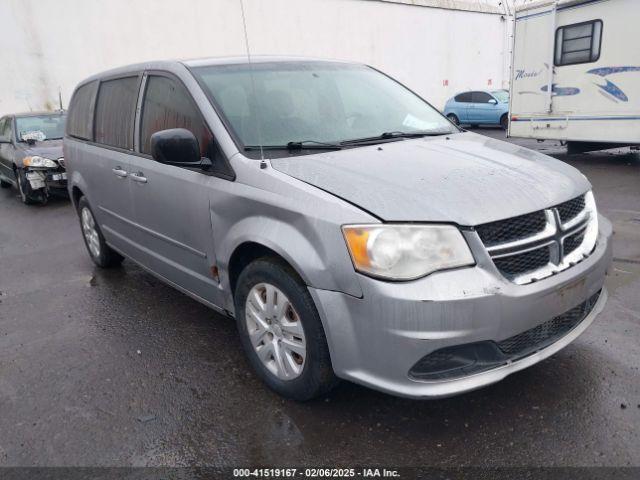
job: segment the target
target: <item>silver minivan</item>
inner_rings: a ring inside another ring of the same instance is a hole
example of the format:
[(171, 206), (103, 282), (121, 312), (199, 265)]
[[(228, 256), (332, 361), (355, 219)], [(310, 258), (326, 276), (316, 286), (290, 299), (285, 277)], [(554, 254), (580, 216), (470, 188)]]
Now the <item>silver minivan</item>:
[(606, 304), (605, 275), (611, 260), (611, 224), (598, 213), (588, 179), (569, 165), (525, 148), (461, 130), (416, 94), (384, 74), (363, 64), (295, 58), (263, 57), (252, 60), (233, 58), (147, 63), (117, 69), (88, 78), (76, 88), (69, 109), (64, 145), (70, 194), (78, 213), (87, 250), (98, 267), (114, 267), (125, 257), (191, 297), (236, 320), (240, 338), (252, 366), (267, 385), (284, 396), (304, 401), (327, 392), (341, 378), (400, 396), (430, 398), (453, 395), (496, 382), (559, 351), (582, 334)]

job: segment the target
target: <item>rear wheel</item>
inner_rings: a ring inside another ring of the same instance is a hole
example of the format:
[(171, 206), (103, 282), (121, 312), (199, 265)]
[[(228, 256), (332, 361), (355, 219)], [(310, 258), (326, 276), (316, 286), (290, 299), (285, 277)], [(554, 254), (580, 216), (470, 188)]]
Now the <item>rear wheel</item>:
[(454, 125), (459, 125), (460, 123), (458, 117), (454, 114), (448, 114), (447, 117)]
[(261, 379), (272, 389), (284, 397), (305, 401), (326, 393), (336, 384), (337, 380), (332, 369), (326, 337), (316, 307), (305, 285), (288, 265), (278, 259), (265, 257), (248, 265), (239, 276), (235, 294), (236, 321), (242, 344), (251, 364)]
[(122, 256), (107, 245), (97, 222), (86, 198), (83, 195), (78, 202), (78, 212), (84, 240), (88, 251), (91, 258), (95, 264), (102, 268), (108, 268), (120, 265), (123, 260)]
[(24, 169), (18, 168), (16, 171), (17, 184), (21, 199), (23, 203), (29, 205), (46, 203), (47, 197), (43, 189), (33, 190), (29, 181), (26, 177), (26, 173)]

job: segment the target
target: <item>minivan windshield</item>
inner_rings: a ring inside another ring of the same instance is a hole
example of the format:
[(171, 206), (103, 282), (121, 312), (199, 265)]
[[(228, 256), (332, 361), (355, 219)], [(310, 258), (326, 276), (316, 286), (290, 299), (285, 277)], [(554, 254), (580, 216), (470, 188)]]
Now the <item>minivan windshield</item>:
[(458, 131), (445, 117), (419, 97), (392, 79), (368, 66), (333, 62), (259, 62), (252, 65), (238, 64), (193, 67), (192, 71), (206, 90), (240, 142), (247, 148), (259, 145), (268, 148), (300, 143), (318, 148), (361, 139), (373, 142), (377, 138), (406, 138), (415, 133), (444, 134)]
[(66, 115), (58, 113), (49, 115), (32, 115), (21, 117), (16, 117), (16, 140), (23, 141), (23, 135), (38, 140), (57, 140), (62, 139), (64, 135)]

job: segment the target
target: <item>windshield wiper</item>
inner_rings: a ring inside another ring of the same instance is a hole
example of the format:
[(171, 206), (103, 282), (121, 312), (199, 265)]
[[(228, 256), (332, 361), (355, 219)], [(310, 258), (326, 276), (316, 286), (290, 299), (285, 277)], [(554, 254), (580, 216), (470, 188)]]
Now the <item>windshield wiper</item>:
[(447, 135), (453, 133), (449, 131), (428, 131), (412, 132), (393, 131), (389, 132), (385, 132), (378, 136), (361, 138), (349, 140), (346, 140), (339, 143), (342, 145), (369, 144), (374, 144), (383, 141), (389, 141), (397, 139), (410, 138), (418, 138), (428, 136), (434, 136)]
[[(293, 141), (289, 142), (285, 145), (268, 145), (262, 146), (262, 150), (286, 150), (290, 151), (299, 150), (308, 150), (312, 149), (319, 150), (339, 150), (343, 148), (340, 144), (332, 143), (328, 143), (311, 140), (305, 140), (303, 141)], [(247, 151), (261, 150), (260, 145), (248, 145), (243, 148)]]

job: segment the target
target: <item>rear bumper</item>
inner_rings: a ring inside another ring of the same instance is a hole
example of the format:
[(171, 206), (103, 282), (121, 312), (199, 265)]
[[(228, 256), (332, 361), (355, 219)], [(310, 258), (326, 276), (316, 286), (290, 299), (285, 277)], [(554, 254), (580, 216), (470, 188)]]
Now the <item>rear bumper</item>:
[[(498, 381), (510, 374), (532, 365), (552, 355), (573, 341), (592, 323), (606, 303), (607, 293), (603, 288), (606, 272), (611, 260), (611, 224), (601, 216), (599, 238), (594, 252), (580, 263), (551, 277), (526, 285), (516, 285), (504, 279), (492, 267), (480, 262), (475, 267), (443, 272), (412, 282), (395, 283), (383, 282), (363, 276), (359, 276), (364, 298), (356, 298), (342, 293), (310, 288), (326, 331), (334, 369), (338, 376), (392, 394), (416, 398), (437, 398), (469, 391)], [(450, 379), (427, 381), (413, 377), (409, 372), (418, 361), (427, 355), (443, 348), (479, 342), (500, 342), (527, 331), (561, 315), (581, 304), (602, 290), (601, 294), (586, 316), (572, 329), (524, 357), (484, 371)]]

